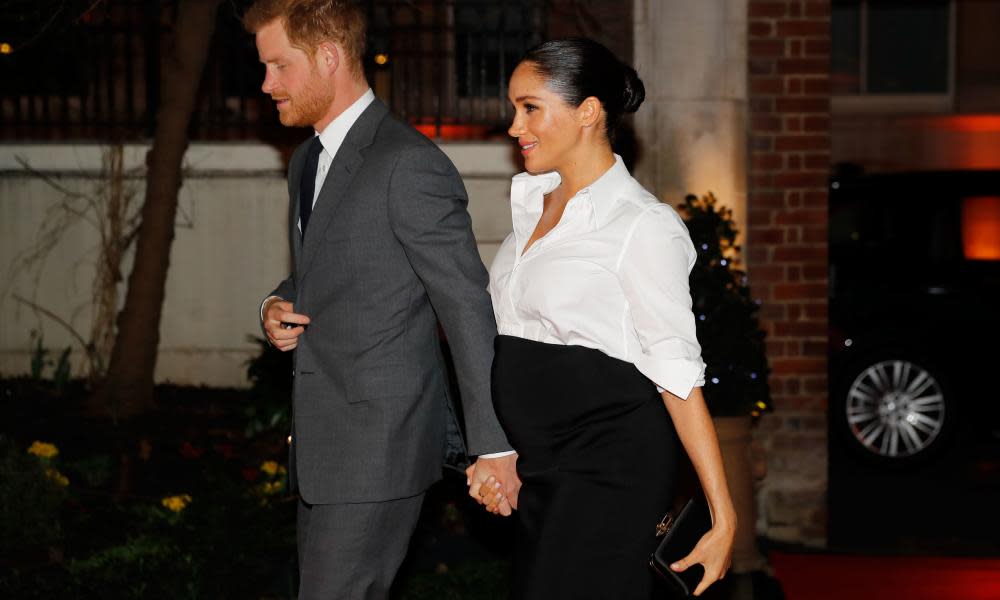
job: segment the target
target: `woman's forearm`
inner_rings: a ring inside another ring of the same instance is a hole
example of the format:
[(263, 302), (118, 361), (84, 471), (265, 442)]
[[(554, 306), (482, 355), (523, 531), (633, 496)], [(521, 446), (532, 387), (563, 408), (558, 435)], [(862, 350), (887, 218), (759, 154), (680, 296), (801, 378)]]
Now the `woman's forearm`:
[(736, 516), (726, 478), (720, 447), (714, 426), (702, 393), (701, 388), (695, 388), (686, 401), (666, 391), (662, 393), (663, 400), (677, 430), (680, 441), (691, 461), (704, 491), (713, 516), (713, 521), (716, 526), (736, 528)]

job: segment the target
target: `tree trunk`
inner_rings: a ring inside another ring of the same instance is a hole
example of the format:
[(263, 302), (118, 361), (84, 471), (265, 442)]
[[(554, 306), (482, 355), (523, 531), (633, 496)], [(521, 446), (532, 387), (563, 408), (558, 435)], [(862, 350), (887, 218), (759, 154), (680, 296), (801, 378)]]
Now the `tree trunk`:
[(153, 377), (158, 347), (160, 322), (179, 191), (182, 179), (181, 165), (188, 143), (187, 134), (215, 26), (217, 9), (222, 0), (180, 0), (170, 45), (164, 54), (161, 70), (160, 99), (153, 145), (147, 156), (146, 192), (133, 269), (129, 278), (124, 308), (118, 319), (118, 330), (105, 382), (91, 400), (91, 409), (118, 418), (129, 418), (145, 412), (153, 404)]

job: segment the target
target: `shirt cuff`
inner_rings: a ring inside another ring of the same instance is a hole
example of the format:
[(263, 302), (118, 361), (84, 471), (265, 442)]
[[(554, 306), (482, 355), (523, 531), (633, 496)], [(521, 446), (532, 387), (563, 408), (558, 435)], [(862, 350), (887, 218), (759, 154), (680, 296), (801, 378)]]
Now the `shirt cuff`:
[(668, 391), (678, 397), (686, 400), (693, 389), (704, 384), (705, 363), (700, 359), (661, 359), (657, 360), (644, 356), (636, 363), (637, 368), (655, 384), (659, 392)]
[(273, 296), (269, 296), (263, 300), (260, 306), (260, 320), (262, 324), (264, 320), (264, 314), (263, 312), (264, 308), (270, 300), (276, 298), (280, 299), (280, 297), (275, 295), (271, 295)]
[(499, 452), (495, 453), (483, 454), (478, 457), (479, 458), (491, 459), (504, 457), (509, 455), (516, 454), (516, 451), (510, 450), (511, 451)]

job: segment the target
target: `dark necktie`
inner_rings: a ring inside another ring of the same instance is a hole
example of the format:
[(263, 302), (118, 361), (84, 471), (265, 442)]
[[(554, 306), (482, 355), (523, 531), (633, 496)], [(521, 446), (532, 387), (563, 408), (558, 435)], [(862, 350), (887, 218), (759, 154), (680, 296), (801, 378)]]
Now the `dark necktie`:
[(317, 134), (312, 140), (308, 149), (300, 185), (299, 203), (301, 234), (304, 235), (312, 209), (315, 190), (315, 184), (318, 166), (318, 159), (323, 148), (320, 138)]

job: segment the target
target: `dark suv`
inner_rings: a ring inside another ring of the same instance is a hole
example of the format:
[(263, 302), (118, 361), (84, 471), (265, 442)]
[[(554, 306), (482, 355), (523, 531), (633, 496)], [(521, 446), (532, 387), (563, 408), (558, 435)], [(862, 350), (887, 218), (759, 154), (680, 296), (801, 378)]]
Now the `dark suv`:
[(833, 177), (830, 193), (830, 261), (831, 397), (830, 408), (831, 444), (840, 444), (858, 460), (883, 466), (904, 466), (929, 460), (951, 445), (961, 430), (973, 443), (1000, 446), (1000, 224), (1000, 171), (903, 173)]

